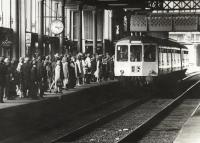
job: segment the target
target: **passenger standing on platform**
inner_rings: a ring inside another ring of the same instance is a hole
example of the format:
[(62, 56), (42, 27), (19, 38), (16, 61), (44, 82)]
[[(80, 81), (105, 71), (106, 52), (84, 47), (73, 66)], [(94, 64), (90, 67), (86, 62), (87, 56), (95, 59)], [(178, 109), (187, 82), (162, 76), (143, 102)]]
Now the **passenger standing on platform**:
[(42, 99), (44, 95), (45, 80), (46, 76), (46, 71), (44, 65), (44, 64), (41, 57), (38, 57), (37, 64), (37, 73), (38, 83), (39, 95)]
[(62, 68), (61, 61), (59, 60), (58, 59), (56, 64), (55, 71), (55, 86), (56, 92), (62, 93), (60, 92), (62, 92), (62, 88), (61, 90), (62, 87), (62, 83), (63, 75), (62, 71), (63, 73)]
[(108, 61), (110, 60), (110, 56), (107, 52), (106, 55), (103, 57), (102, 62), (102, 76), (104, 80), (107, 80), (108, 78), (108, 74), (109, 70)]
[(20, 57), (19, 62), (17, 66), (17, 70), (16, 68), (17, 72), (17, 79), (18, 77), (17, 84), (17, 96), (18, 94), (21, 99), (23, 96), (23, 80), (22, 71), (22, 67), (24, 63), (24, 58), (22, 57)]
[(7, 72), (6, 67), (4, 63), (4, 58), (2, 57), (0, 57), (0, 103), (1, 103), (5, 102), (3, 100), (4, 91), (5, 87), (6, 75)]
[(28, 97), (29, 96), (30, 88), (30, 82), (31, 68), (32, 66), (30, 62), (28, 57), (25, 57), (24, 64), (22, 65), (22, 69), (23, 83), (23, 91), (24, 97)]
[(81, 60), (82, 62), (81, 55), (82, 54), (79, 54), (77, 55), (76, 64), (75, 68), (77, 69), (75, 69), (76, 71), (77, 85), (80, 86), (80, 85), (82, 81), (81, 81), (83, 78), (83, 66)]
[(31, 81), (30, 79), (31, 86), (30, 91), (30, 96), (32, 99), (36, 99), (37, 98), (38, 90), (38, 85), (37, 78), (38, 80), (37, 75), (37, 68), (36, 61), (35, 58), (32, 62), (32, 65), (30, 77)]
[(13, 59), (11, 62), (11, 67), (10, 82), (10, 93), (9, 94), (11, 95), (11, 99), (13, 99), (17, 96), (16, 89), (16, 85), (18, 80), (16, 68), (17, 68), (17, 61)]
[(69, 68), (68, 70), (69, 67), (68, 62), (68, 58), (66, 54), (62, 59), (63, 71), (64, 78), (63, 81), (63, 85), (64, 89), (67, 89), (68, 88), (69, 74)]
[(50, 88), (50, 93), (55, 84), (55, 70), (57, 59), (56, 55), (54, 55), (53, 59), (51, 61), (52, 75), (52, 80)]
[(100, 82), (101, 81), (102, 69), (102, 60), (101, 56), (98, 56), (97, 59), (97, 63), (96, 70), (94, 74), (97, 80), (97, 82)]
[(10, 59), (9, 58), (5, 58), (4, 61), (5, 65), (7, 69), (6, 78), (5, 82), (6, 84), (5, 88), (4, 95), (8, 100), (11, 99), (12, 94), (11, 96), (10, 94), (10, 90), (11, 82), (11, 73), (12, 75), (11, 66)]
[(86, 58), (85, 61), (86, 72), (85, 79), (87, 81), (85, 81), (88, 85), (90, 83), (91, 77), (91, 61), (90, 54), (88, 53)]
[(75, 60), (76, 62), (75, 57), (72, 56), (70, 60), (70, 58), (68, 59), (69, 61), (68, 60), (69, 66), (68, 65), (69, 69), (69, 81), (68, 82), (69, 88), (74, 88), (76, 84), (76, 79), (77, 81), (76, 77), (76, 73), (75, 69), (75, 65), (76, 67)]
[(97, 63), (96, 56), (94, 55), (92, 55), (91, 62), (91, 81), (94, 81), (92, 82), (97, 81), (95, 79), (95, 75), (94, 74), (96, 70)]
[(50, 90), (51, 85), (52, 81), (52, 69), (50, 56), (46, 56), (44, 62), (44, 67), (46, 71), (45, 87), (46, 90)]
[(85, 84), (86, 82), (86, 72), (88, 67), (87, 66), (85, 62), (85, 55), (84, 53), (81, 57), (81, 62), (83, 70), (82, 84)]
[(109, 61), (108, 63), (109, 67), (109, 76), (110, 80), (114, 80), (114, 56), (112, 56)]

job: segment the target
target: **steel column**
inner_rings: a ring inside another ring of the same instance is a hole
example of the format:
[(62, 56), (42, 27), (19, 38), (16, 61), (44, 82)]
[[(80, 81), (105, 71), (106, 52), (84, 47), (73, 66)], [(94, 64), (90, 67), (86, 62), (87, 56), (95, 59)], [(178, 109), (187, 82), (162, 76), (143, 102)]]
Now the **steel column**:
[(97, 9), (93, 10), (92, 14), (93, 12), (93, 54), (97, 53), (96, 52), (97, 46), (97, 10), (95, 10)]
[(63, 32), (61, 33), (60, 38), (60, 43), (59, 52), (62, 53), (63, 53), (64, 49), (64, 44), (65, 30), (65, 0), (62, 0), (62, 22), (64, 26)]
[(82, 52), (82, 4), (80, 4), (79, 7), (79, 29), (78, 33), (79, 31), (78, 36), (78, 50), (77, 48), (78, 52)]
[(14, 57), (15, 59), (19, 59), (19, 3), (20, 1), (19, 0), (15, 0), (15, 16), (13, 17), (14, 19), (15, 25), (13, 31), (14, 29), (15, 37), (15, 42)]
[(39, 18), (38, 22), (39, 20), (38, 26), (39, 24), (38, 39), (38, 51), (37, 51), (40, 56), (44, 55), (43, 54), (44, 48), (43, 44), (44, 32), (44, 0), (39, 0)]

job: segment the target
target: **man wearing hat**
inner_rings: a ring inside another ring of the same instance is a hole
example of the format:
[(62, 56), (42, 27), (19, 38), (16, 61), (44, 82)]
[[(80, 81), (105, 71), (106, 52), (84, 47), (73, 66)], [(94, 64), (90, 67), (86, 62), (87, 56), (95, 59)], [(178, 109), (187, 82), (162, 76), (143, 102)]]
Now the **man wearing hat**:
[(0, 103), (3, 103), (3, 95), (5, 86), (6, 76), (7, 71), (6, 67), (4, 63), (4, 58), (2, 57), (0, 57)]

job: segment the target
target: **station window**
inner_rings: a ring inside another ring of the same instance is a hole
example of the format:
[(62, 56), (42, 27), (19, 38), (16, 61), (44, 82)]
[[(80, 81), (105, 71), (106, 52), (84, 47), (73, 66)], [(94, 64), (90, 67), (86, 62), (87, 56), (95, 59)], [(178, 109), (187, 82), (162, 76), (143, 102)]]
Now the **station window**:
[(142, 46), (140, 45), (131, 45), (130, 48), (130, 61), (133, 62), (140, 62), (142, 59)]
[(155, 45), (145, 45), (144, 48), (144, 61), (147, 62), (155, 62), (156, 58), (156, 49)]
[(126, 45), (118, 45), (117, 48), (117, 61), (128, 61), (128, 46)]

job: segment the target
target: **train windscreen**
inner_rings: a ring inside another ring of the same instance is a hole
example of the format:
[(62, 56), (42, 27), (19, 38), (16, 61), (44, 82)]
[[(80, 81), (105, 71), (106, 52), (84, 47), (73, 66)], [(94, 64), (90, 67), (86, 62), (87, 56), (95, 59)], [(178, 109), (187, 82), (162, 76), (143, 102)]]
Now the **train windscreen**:
[(131, 45), (130, 48), (130, 61), (133, 62), (141, 62), (142, 60), (142, 45)]
[(117, 61), (128, 61), (128, 46), (126, 45), (118, 45), (117, 48)]
[(147, 62), (155, 62), (156, 60), (156, 46), (154, 45), (145, 45), (144, 48), (144, 61)]

